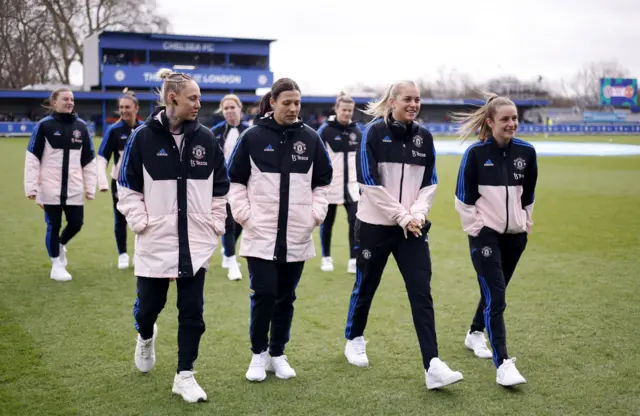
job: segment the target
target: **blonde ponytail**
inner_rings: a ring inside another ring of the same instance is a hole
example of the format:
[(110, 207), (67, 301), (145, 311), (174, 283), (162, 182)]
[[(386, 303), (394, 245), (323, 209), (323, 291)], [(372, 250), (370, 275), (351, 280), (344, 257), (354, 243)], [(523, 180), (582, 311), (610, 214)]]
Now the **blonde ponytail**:
[(58, 96), (63, 92), (71, 92), (73, 95), (73, 91), (69, 88), (65, 87), (62, 87), (55, 89), (50, 95), (48, 99), (45, 99), (41, 105), (50, 113), (52, 113), (55, 111), (55, 107), (53, 103), (57, 100)]
[(375, 118), (383, 117), (386, 123), (392, 110), (389, 101), (392, 98), (396, 99), (400, 87), (411, 86), (420, 89), (414, 81), (409, 81), (405, 80), (396, 82), (387, 87), (382, 96), (379, 100), (368, 103), (364, 113), (372, 116)]
[(451, 120), (455, 123), (460, 123), (461, 125), (458, 129), (460, 139), (464, 141), (471, 135), (477, 134), (480, 141), (486, 141), (492, 135), (492, 131), (486, 120), (494, 117), (498, 108), (504, 105), (511, 105), (515, 107), (513, 101), (508, 98), (493, 93), (489, 93), (485, 104), (476, 110), (470, 113), (458, 112), (454, 112), (450, 113)]

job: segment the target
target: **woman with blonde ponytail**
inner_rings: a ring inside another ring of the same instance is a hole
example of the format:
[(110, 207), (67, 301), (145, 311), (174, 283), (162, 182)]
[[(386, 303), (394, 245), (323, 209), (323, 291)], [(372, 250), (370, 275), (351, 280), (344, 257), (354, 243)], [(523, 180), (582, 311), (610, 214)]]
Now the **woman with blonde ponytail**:
[[(505, 292), (519, 260), (526, 246), (533, 222), (532, 217), (535, 190), (538, 172), (536, 151), (532, 145), (514, 136), (518, 126), (518, 114), (516, 106), (510, 99), (491, 94), (483, 106), (471, 113), (455, 113), (453, 119), (461, 123), (460, 135), (463, 140), (472, 134), (478, 133), (479, 140), (468, 148), (462, 158), (455, 194), (455, 206), (460, 216), (463, 229), (468, 236), (472, 262), (477, 274), (481, 295), (471, 326), (465, 337), (465, 346), (481, 358), (492, 358), (497, 370), (496, 382), (503, 386), (512, 386), (526, 382), (515, 366), (515, 358), (509, 358), (506, 346), (506, 335), (503, 314), (506, 307)], [(487, 348), (484, 333), (486, 327), (493, 352)]]
[(431, 276), (431, 260), (427, 233), (431, 224), (428, 218), (437, 186), (435, 151), (432, 135), (415, 121), (420, 109), (421, 100), (418, 86), (412, 81), (400, 81), (388, 87), (380, 100), (370, 104), (365, 112), (376, 118), (366, 126), (357, 155), (357, 176), (362, 192), (358, 206), (355, 236), (357, 246), (356, 278), (351, 297), (345, 332), (346, 341), (345, 356), (350, 364), (365, 367), (369, 364), (365, 349), (364, 332), (373, 298), (380, 281), (389, 256), (393, 254), (405, 282), (421, 352), (427, 389), (436, 389), (463, 380), (462, 374), (449, 368), (438, 356), (434, 312), (430, 286)]

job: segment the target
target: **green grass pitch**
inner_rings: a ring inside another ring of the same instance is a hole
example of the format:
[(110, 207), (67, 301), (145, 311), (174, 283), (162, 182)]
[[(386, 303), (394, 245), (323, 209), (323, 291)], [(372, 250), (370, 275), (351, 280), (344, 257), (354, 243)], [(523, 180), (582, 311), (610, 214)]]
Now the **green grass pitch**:
[[(316, 244), (318, 256), (307, 263), (298, 291), (291, 340), (286, 352), (299, 376), (286, 382), (270, 375), (264, 383), (252, 384), (243, 377), (251, 358), (248, 339), (249, 295), (246, 261), (242, 260), (244, 280), (230, 283), (220, 267), (219, 248), (213, 258), (205, 287), (205, 319), (207, 327), (196, 364), (197, 380), (209, 395), (209, 403), (190, 405), (170, 392), (177, 359), (175, 285), (171, 286), (168, 302), (158, 321), (157, 365), (150, 374), (140, 374), (132, 363), (136, 337), (132, 314), (136, 285), (132, 270), (118, 271), (110, 193), (103, 193), (86, 205), (84, 230), (68, 245), (69, 267), (74, 281), (65, 284), (49, 279), (50, 262), (44, 245), (45, 225), (43, 212), (23, 195), (23, 171), (27, 139), (0, 139), (0, 218), (0, 293), (0, 415), (155, 415), (196, 414), (245, 415), (492, 415), (626, 415), (640, 412), (640, 157), (540, 157), (533, 232), (507, 293), (506, 325), (509, 351), (529, 383), (509, 391), (496, 385), (492, 361), (475, 358), (462, 344), (480, 293), (469, 257), (467, 241), (454, 208), (454, 192), (460, 156), (440, 156), (437, 161), (440, 182), (430, 219), (433, 223), (430, 239), (433, 267), (432, 283), (440, 357), (466, 377), (463, 382), (440, 391), (427, 391), (404, 283), (391, 259), (374, 301), (366, 334), (370, 368), (350, 367), (343, 356), (345, 323), (354, 276), (346, 273), (348, 250), (344, 210), (338, 210), (333, 247), (336, 272), (320, 273), (320, 247)], [(640, 143), (638, 137), (627, 137), (615, 142)], [(582, 138), (605, 141), (609, 138)]]

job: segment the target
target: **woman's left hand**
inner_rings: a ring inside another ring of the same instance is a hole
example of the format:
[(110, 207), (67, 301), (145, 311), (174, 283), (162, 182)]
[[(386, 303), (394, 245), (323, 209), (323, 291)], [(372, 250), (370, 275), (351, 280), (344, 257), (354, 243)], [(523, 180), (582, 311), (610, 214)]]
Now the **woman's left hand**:
[(413, 233), (415, 237), (420, 237), (422, 234), (421, 229), (421, 225), (418, 221), (414, 219), (407, 226), (407, 230), (412, 233)]

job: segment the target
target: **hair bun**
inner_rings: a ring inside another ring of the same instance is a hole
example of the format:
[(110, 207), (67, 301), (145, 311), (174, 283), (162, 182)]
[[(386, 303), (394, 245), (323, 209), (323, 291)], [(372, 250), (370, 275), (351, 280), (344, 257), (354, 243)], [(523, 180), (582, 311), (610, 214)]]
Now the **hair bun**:
[(162, 79), (166, 79), (168, 77), (172, 74), (172, 70), (167, 68), (162, 68), (157, 72), (157, 76)]

